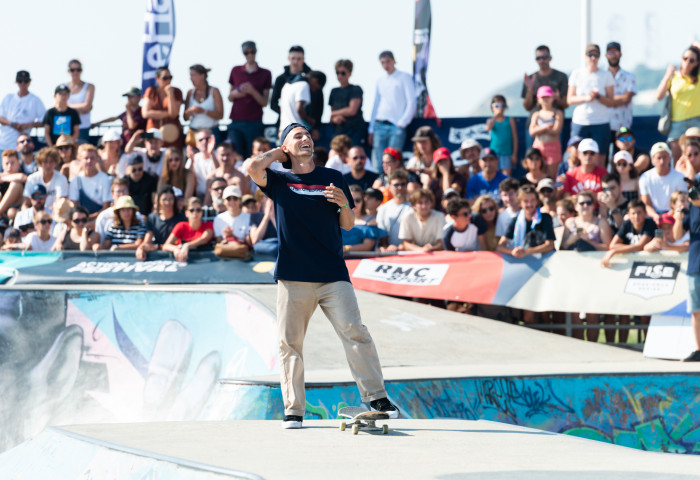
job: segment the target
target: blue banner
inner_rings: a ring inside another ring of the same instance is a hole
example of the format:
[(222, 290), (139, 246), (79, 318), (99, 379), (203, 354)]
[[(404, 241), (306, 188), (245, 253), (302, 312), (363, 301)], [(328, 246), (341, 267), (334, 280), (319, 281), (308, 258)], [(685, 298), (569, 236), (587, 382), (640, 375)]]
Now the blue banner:
[(156, 70), (160, 67), (169, 65), (171, 51), (175, 36), (175, 19), (174, 0), (146, 0), (144, 42), (142, 76), (142, 89), (143, 93), (149, 87), (155, 85)]

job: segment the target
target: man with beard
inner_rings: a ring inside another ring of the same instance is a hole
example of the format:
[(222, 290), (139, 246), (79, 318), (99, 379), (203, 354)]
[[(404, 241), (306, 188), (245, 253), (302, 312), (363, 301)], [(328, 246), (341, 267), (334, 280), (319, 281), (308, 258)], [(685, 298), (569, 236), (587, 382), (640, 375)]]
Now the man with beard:
[(365, 169), (367, 158), (365, 151), (362, 147), (352, 147), (348, 153), (348, 162), (351, 167), (351, 171), (342, 176), (348, 185), (348, 186), (356, 184), (360, 186), (364, 191), (371, 187), (378, 176), (376, 173), (370, 171)]
[(19, 153), (20, 169), (25, 175), (30, 175), (38, 170), (34, 155), (35, 147), (32, 137), (26, 133), (19, 134), (17, 141), (17, 152)]
[[(152, 174), (159, 178), (163, 169), (163, 158), (165, 150), (163, 147), (163, 139), (162, 134), (159, 129), (153, 128), (144, 133), (142, 130), (136, 131), (125, 148), (125, 154), (136, 153), (143, 159), (143, 165), (144, 171)], [(129, 155), (124, 155), (117, 166), (117, 175), (121, 177), (126, 175), (127, 165)], [(146, 144), (144, 148), (134, 146), (139, 143), (142, 138)]]
[(614, 78), (614, 96), (615, 106), (610, 108), (610, 116), (611, 144), (615, 142), (617, 133), (622, 127), (631, 128), (633, 116), (632, 115), (632, 99), (637, 92), (636, 85), (636, 79), (634, 75), (620, 67), (621, 49), (620, 43), (616, 42), (610, 42), (607, 44), (606, 55), (609, 65), (609, 70)]

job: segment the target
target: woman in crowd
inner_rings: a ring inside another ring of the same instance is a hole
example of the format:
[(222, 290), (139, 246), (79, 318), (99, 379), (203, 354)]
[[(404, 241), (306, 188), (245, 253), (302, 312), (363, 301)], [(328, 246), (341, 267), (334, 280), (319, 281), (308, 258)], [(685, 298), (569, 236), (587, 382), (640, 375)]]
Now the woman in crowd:
[(101, 163), (100, 168), (101, 170), (110, 175), (116, 175), (117, 166), (123, 155), (121, 136), (116, 129), (111, 129), (104, 134), (101, 141), (103, 147), (99, 151)]
[(550, 86), (545, 85), (538, 88), (537, 93), (538, 104), (540, 109), (535, 111), (532, 116), (529, 128), (529, 134), (534, 138), (533, 147), (541, 151), (547, 174), (551, 179), (556, 177), (558, 167), (562, 160), (562, 151), (559, 136), (564, 124), (564, 118), (563, 111), (557, 108), (554, 103), (553, 91)]
[(695, 178), (695, 176), (700, 170), (700, 143), (694, 140), (689, 140), (684, 143), (683, 154), (676, 163), (675, 168), (683, 174), (687, 178)]
[(349, 83), (349, 79), (352, 74), (353, 68), (353, 63), (349, 60), (341, 59), (336, 62), (335, 69), (338, 81), (340, 86), (331, 90), (329, 100), (329, 104), (331, 108), (331, 114), (330, 123), (335, 126), (335, 135), (344, 134), (350, 137), (354, 146), (360, 146), (364, 145), (367, 135), (367, 131), (362, 112), (363, 92), (361, 87)]
[(571, 198), (564, 198), (556, 202), (556, 214), (553, 218), (553, 225), (556, 238), (555, 245), (557, 250), (562, 250), (562, 241), (566, 227), (566, 223), (569, 218), (575, 218), (577, 211)]
[(689, 127), (700, 127), (700, 88), (698, 88), (698, 82), (700, 63), (700, 41), (695, 41), (683, 53), (679, 71), (676, 71), (676, 65), (669, 65), (666, 72), (657, 89), (657, 99), (662, 100), (668, 93), (671, 97), (671, 128), (666, 142), (671, 146), (674, 159), (681, 157), (681, 151), (678, 141)]
[(193, 134), (188, 133), (188, 144), (195, 147), (195, 133), (201, 130), (208, 130), (213, 134), (218, 144), (220, 137), (220, 131), (218, 125), (219, 121), (223, 118), (223, 100), (220, 92), (218, 88), (210, 86), (208, 82), (208, 73), (210, 70), (199, 64), (195, 64), (190, 67), (190, 78), (194, 88), (190, 89), (187, 93), (183, 118), (190, 121), (189, 127)]
[[(375, 181), (372, 187), (383, 192), (383, 202), (385, 203), (393, 198), (388, 184), (388, 180), (391, 173), (399, 169), (404, 169), (403, 157), (399, 151), (391, 147), (386, 147), (383, 153), (382, 160), (382, 165), (383, 171)], [(408, 175), (408, 181), (407, 190), (409, 194), (415, 190), (420, 188), (420, 181), (418, 176), (412, 171), (407, 171)]]
[(165, 242), (162, 246), (162, 250), (173, 253), (176, 260), (180, 262), (185, 262), (189, 259), (189, 250), (210, 248), (214, 237), (213, 226), (212, 222), (202, 220), (203, 214), (202, 201), (195, 197), (190, 197), (187, 201), (185, 212), (188, 221), (182, 221), (176, 224)]
[(526, 156), (522, 163), (523, 168), (527, 171), (526, 175), (521, 179), (521, 186), (528, 185), (535, 187), (539, 184), (539, 182), (547, 177), (547, 171), (546, 173), (543, 157), (541, 151), (537, 148), (531, 148), (526, 152)]
[(88, 211), (83, 207), (78, 205), (73, 207), (70, 211), (70, 227), (60, 236), (56, 240), (51, 250), (58, 251), (76, 250), (83, 251), (89, 251), (93, 249), (93, 245), (99, 246), (99, 234), (87, 228), (88, 218)]
[(50, 214), (44, 210), (35, 212), (33, 220), (35, 231), (29, 233), (21, 240), (26, 246), (28, 250), (43, 252), (47, 252), (51, 250), (56, 240), (54, 236), (51, 233), (51, 226), (53, 222)]
[(176, 202), (174, 189), (169, 185), (164, 185), (159, 188), (157, 193), (155, 211), (149, 214), (146, 221), (146, 231), (143, 243), (136, 249), (136, 257), (141, 260), (145, 260), (148, 253), (160, 249), (169, 237), (176, 224), (187, 221), (187, 217), (181, 212), (176, 209)]
[(619, 151), (627, 151), (631, 156), (634, 162), (633, 164), (636, 170), (636, 172), (640, 174), (652, 168), (651, 161), (648, 151), (637, 148), (635, 135), (631, 129), (623, 126), (619, 130), (616, 135), (615, 145)]
[(159, 67), (156, 72), (156, 86), (149, 87), (144, 94), (144, 101), (142, 107), (142, 115), (147, 121), (147, 130), (154, 128), (158, 129), (162, 127), (164, 147), (175, 146), (182, 149), (184, 145), (183, 129), (179, 119), (180, 111), (183, 101), (182, 91), (171, 85), (172, 75), (167, 67)]
[(145, 234), (145, 228), (143, 224), (139, 222), (136, 216), (138, 209), (131, 196), (127, 195), (118, 198), (113, 208), (114, 216), (112, 225), (108, 228), (102, 248), (104, 250), (135, 250), (142, 244)]
[(495, 236), (495, 232), (499, 210), (496, 202), (494, 198), (488, 195), (482, 195), (475, 200), (472, 210), (478, 213), (487, 225), (488, 229), (485, 234), (486, 248), (489, 251), (496, 251), (498, 245), (499, 239)]
[(164, 154), (162, 173), (158, 180), (158, 190), (165, 185), (170, 185), (180, 189), (183, 193), (186, 199), (194, 195), (196, 182), (194, 173), (189, 169), (185, 168), (185, 163), (180, 149), (169, 147)]
[(575, 196), (577, 216), (570, 218), (566, 220), (564, 233), (562, 243), (562, 249), (581, 251), (607, 250), (613, 236), (613, 233), (609, 224), (605, 218), (601, 218), (595, 214), (595, 202), (594, 195), (591, 191), (585, 190)]
[(597, 162), (599, 166), (605, 166), (611, 136), (609, 123), (610, 117), (608, 107), (614, 105), (614, 79), (611, 73), (606, 69), (599, 69), (600, 49), (598, 45), (590, 44), (586, 47), (585, 67), (574, 70), (570, 77), (567, 98), (568, 105), (575, 106), (572, 117), (571, 130), (571, 136), (578, 136), (595, 140), (600, 149), (597, 155)]
[(440, 147), (433, 153), (433, 164), (427, 184), (425, 187), (432, 191), (435, 198), (436, 206), (440, 206), (443, 194), (443, 192), (451, 188), (457, 190), (463, 198), (466, 191), (467, 178), (457, 172), (452, 161), (450, 153), (448, 149), (444, 147)]
[(93, 103), (95, 91), (95, 86), (82, 80), (81, 78), (82, 70), (82, 64), (78, 59), (69, 60), (68, 69), (71, 79), (68, 85), (70, 91), (70, 95), (68, 99), (68, 106), (78, 111), (80, 117), (79, 134), (78, 138), (81, 143), (90, 141), (89, 132), (91, 125), (91, 111), (93, 107)]
[(614, 155), (613, 160), (616, 171), (619, 176), (621, 192), (624, 198), (628, 201), (639, 198), (638, 174), (637, 170), (633, 162), (633, 158), (629, 152), (622, 150)]
[(80, 161), (77, 160), (77, 145), (69, 135), (60, 135), (56, 142), (56, 148), (60, 156), (60, 163), (58, 167), (59, 172), (69, 180), (71, 180), (80, 174), (81, 168)]
[(366, 211), (366, 216), (365, 220), (367, 225), (376, 225), (376, 219), (378, 208), (382, 205), (384, 198), (383, 194), (380, 190), (370, 187), (363, 192), (363, 199)]
[(436, 134), (430, 126), (424, 126), (417, 129), (416, 133), (411, 139), (414, 143), (413, 151), (414, 155), (406, 164), (406, 169), (412, 171), (421, 176), (421, 184), (426, 185), (428, 181), (428, 173), (423, 173), (430, 171), (433, 164), (433, 155), (436, 150), (441, 147), (441, 143)]
[(330, 150), (328, 159), (325, 166), (337, 170), (343, 174), (349, 173), (351, 169), (347, 162), (348, 151), (353, 147), (350, 137), (344, 134), (340, 134), (333, 137), (330, 143)]

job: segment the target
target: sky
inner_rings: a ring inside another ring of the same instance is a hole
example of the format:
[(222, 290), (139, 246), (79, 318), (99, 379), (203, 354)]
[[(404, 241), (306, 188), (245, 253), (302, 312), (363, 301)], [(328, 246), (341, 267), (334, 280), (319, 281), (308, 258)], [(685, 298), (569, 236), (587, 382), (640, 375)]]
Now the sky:
[[(272, 71), (273, 78), (282, 72), (290, 45), (299, 44), (305, 48), (307, 64), (327, 74), (326, 99), (336, 83), (333, 64), (340, 58), (350, 58), (355, 66), (351, 81), (364, 89), (364, 115), (369, 120), (376, 80), (383, 73), (377, 57), (381, 50), (393, 50), (399, 70), (412, 72), (413, 0), (355, 0), (348, 2), (313, 0), (262, 0), (245, 2), (238, 0), (175, 0), (177, 31), (170, 64), (174, 85), (186, 92), (190, 87), (188, 66), (200, 62), (211, 69), (209, 83), (220, 88), (224, 97), (228, 96), (228, 77), (232, 67), (245, 62), (240, 48), (242, 41), (253, 40), (258, 44), (258, 64)], [(583, 61), (580, 33), (581, 1), (511, 0), (432, 0), (431, 51), (427, 85), (439, 117), (459, 117), (473, 115), (477, 106), (503, 86), (522, 79), (524, 72), (535, 72), (534, 48), (541, 43), (551, 46), (553, 68), (569, 73)], [(67, 64), (72, 57), (83, 61), (83, 79), (97, 85), (92, 122), (121, 113), (125, 103), (121, 94), (140, 82), (146, 0), (61, 0), (26, 0), (22, 2), (4, 2), (3, 47), (0, 51), (0, 95), (16, 91), (15, 72), (24, 68), (32, 74), (31, 90), (50, 106), (55, 86), (68, 81)], [(654, 1), (650, 0), (591, 0), (591, 40), (603, 47), (611, 39), (622, 43), (622, 67), (632, 70), (638, 63), (658, 68), (679, 63), (683, 51), (693, 38), (700, 38), (700, 2), (693, 0)], [(266, 108), (264, 120), (273, 123), (277, 115)], [(226, 119), (231, 103), (225, 102)], [(330, 117), (327, 107), (323, 118)]]

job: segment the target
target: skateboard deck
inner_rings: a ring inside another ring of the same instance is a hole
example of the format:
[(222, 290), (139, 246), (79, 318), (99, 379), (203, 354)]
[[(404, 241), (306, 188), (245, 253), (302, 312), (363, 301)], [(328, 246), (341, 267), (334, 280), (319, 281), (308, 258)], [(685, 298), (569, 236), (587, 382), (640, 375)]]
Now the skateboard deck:
[(352, 430), (354, 435), (358, 434), (360, 430), (367, 431), (382, 431), (383, 435), (389, 433), (389, 427), (385, 424), (380, 427), (376, 425), (376, 420), (385, 420), (390, 418), (388, 413), (376, 411), (370, 411), (361, 407), (345, 407), (338, 410), (338, 415), (350, 419), (349, 423), (344, 420), (341, 423), (340, 430), (345, 431), (348, 426), (352, 426)]

